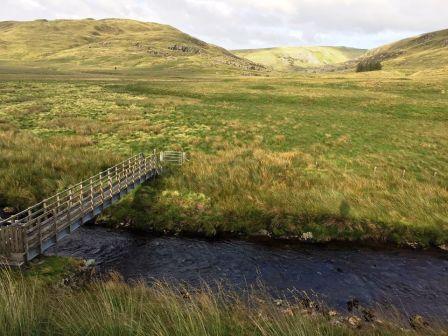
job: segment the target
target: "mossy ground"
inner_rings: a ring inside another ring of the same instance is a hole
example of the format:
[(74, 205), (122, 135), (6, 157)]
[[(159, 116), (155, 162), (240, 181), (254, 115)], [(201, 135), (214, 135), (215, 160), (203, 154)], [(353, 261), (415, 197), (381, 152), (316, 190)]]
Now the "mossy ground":
[(111, 78), (99, 74), (88, 79), (50, 76), (35, 80), (19, 74), (6, 74), (0, 84), (0, 204), (23, 208), (134, 153), (173, 149), (188, 151), (191, 159), (184, 167), (173, 170), (154, 183), (149, 183), (106, 214), (107, 219), (159, 231), (196, 232), (212, 235), (224, 232), (253, 234), (264, 228), (276, 236), (295, 236), (310, 231), (317, 240), (339, 239), (354, 240), (373, 239), (426, 244), (440, 244), (448, 241), (448, 131), (448, 77), (444, 75), (407, 75), (385, 71), (367, 74), (305, 75), (286, 77), (221, 77), (169, 78), (127, 77)]

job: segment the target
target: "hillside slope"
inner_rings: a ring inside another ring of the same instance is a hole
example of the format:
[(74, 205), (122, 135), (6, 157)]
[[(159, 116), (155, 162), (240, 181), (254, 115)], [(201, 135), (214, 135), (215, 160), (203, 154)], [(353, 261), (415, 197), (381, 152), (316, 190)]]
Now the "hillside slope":
[(146, 69), (156, 71), (167, 69), (177, 69), (181, 71), (204, 71), (233, 70), (254, 71), (263, 70), (263, 67), (245, 59), (241, 59), (222, 48), (208, 44), (184, 33), (170, 26), (153, 23), (145, 23), (132, 20), (112, 19), (97, 20), (86, 19), (84, 20), (57, 20), (53, 21), (39, 20), (28, 22), (0, 22), (0, 66), (24, 66), (43, 67), (62, 70), (73, 69), (83, 69), (94, 71), (120, 70), (124, 68), (138, 70)]
[(400, 68), (402, 69), (419, 70), (448, 69), (448, 29), (424, 34), (414, 37), (409, 38), (393, 43), (374, 49), (365, 54), (361, 59), (365, 60), (370, 59), (381, 61), (386, 69)]
[(317, 47), (284, 47), (260, 49), (236, 50), (232, 52), (236, 55), (245, 58), (249, 60), (266, 66), (279, 71), (295, 71), (303, 69), (345, 62), (358, 57), (367, 51), (363, 49), (359, 49), (342, 47)]

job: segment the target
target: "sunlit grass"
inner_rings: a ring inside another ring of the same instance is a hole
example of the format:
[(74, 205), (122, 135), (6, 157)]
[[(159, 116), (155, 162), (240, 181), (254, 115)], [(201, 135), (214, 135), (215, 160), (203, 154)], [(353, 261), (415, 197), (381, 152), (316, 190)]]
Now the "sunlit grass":
[(123, 158), (140, 151), (152, 152), (153, 148), (189, 151), (192, 160), (180, 170), (164, 177), (158, 183), (145, 186), (106, 216), (112, 222), (130, 222), (140, 227), (177, 232), (200, 232), (211, 235), (227, 232), (255, 233), (265, 228), (274, 236), (299, 236), (310, 231), (317, 240), (339, 239), (360, 240), (369, 238), (399, 242), (417, 241), (423, 244), (440, 244), (447, 241), (448, 223), (446, 208), (448, 197), (447, 77), (443, 76), (404, 75), (393, 71), (374, 74), (313, 75), (287, 78), (205, 78), (193, 81), (182, 79), (134, 81), (124, 77), (121, 84), (116, 81), (14, 80), (0, 83), (0, 153), (3, 159), (0, 163), (0, 205), (10, 205), (22, 208)]

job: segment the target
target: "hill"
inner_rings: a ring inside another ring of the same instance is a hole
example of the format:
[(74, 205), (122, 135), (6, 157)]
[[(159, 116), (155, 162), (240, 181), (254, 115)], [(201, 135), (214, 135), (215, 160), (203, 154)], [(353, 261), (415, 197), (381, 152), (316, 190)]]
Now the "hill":
[(234, 50), (233, 53), (236, 55), (279, 71), (294, 71), (301, 70), (305, 68), (310, 68), (341, 63), (359, 57), (367, 51), (363, 49), (359, 49), (343, 47), (325, 47), (318, 46), (314, 47), (284, 47), (260, 49)]
[(393, 43), (374, 49), (365, 54), (361, 59), (364, 60), (374, 60), (381, 61), (384, 67), (392, 69), (397, 68), (401, 69), (422, 70), (448, 69), (448, 29), (424, 34), (414, 37), (409, 38)]
[(21, 66), (42, 67), (59, 70), (118, 71), (124, 69), (138, 71), (144, 70), (161, 71), (169, 69), (183, 71), (231, 71), (235, 70), (252, 71), (264, 70), (263, 67), (252, 62), (235, 56), (225, 49), (205, 43), (170, 26), (153, 23), (145, 23), (132, 20), (114, 19), (95, 20), (91, 19), (83, 20), (57, 20), (53, 21), (39, 20), (28, 22), (0, 22), (0, 66)]

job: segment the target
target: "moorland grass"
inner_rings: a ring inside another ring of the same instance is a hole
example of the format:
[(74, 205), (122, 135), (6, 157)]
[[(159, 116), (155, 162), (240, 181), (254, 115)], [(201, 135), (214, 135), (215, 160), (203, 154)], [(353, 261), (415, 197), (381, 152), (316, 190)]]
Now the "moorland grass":
[(18, 274), (9, 270), (0, 270), (0, 334), (5, 336), (14, 335), (74, 335), (170, 335), (259, 335), (263, 336), (282, 335), (367, 335), (435, 335), (441, 332), (430, 329), (417, 331), (402, 329), (385, 322), (372, 326), (366, 323), (359, 329), (352, 328), (342, 317), (331, 318), (328, 313), (310, 314), (301, 305), (284, 302), (279, 306), (271, 297), (255, 292), (244, 299), (236, 295), (222, 290), (213, 292), (206, 288), (192, 292), (184, 288), (175, 288), (161, 283), (148, 286), (143, 283), (125, 284), (115, 275), (106, 281), (89, 283), (79, 290), (61, 285), (64, 272), (58, 272), (56, 276), (51, 272), (51, 282), (45, 272), (53, 264), (61, 264), (52, 259), (49, 266), (45, 263), (35, 269), (35, 274)]
[(145, 229), (213, 235), (225, 232), (253, 234), (265, 229), (275, 236), (299, 236), (310, 231), (316, 240), (342, 239), (347, 240), (375, 239), (403, 243), (440, 244), (448, 242), (448, 161), (448, 77), (441, 75), (416, 74), (409, 76), (396, 72), (382, 72), (366, 74), (304, 75), (287, 78), (265, 77), (141, 78), (137, 81), (126, 76), (117, 81), (97, 75), (96, 80), (67, 79), (5, 80), (0, 83), (0, 205), (23, 208), (124, 158), (140, 151), (151, 152), (153, 148), (189, 151), (191, 160), (183, 167), (172, 171), (156, 182), (144, 186), (102, 217), (112, 223), (126, 222)]

